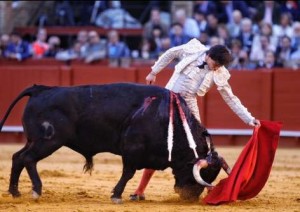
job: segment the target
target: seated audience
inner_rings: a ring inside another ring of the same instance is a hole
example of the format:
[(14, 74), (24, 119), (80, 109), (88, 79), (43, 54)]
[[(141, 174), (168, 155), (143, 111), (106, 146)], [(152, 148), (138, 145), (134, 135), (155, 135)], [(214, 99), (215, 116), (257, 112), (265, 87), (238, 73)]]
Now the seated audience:
[(300, 22), (294, 22), (292, 28), (293, 26), (293, 33), (291, 38), (292, 40), (292, 47), (297, 49), (300, 48)]
[(76, 41), (72, 46), (72, 47), (66, 50), (58, 52), (55, 57), (58, 60), (64, 61), (68, 61), (78, 59), (82, 59), (81, 44), (80, 42)]
[(187, 43), (191, 38), (184, 33), (183, 27), (179, 22), (175, 22), (174, 24), (173, 22), (170, 32), (170, 36), (169, 36), (171, 41), (171, 45), (172, 47), (181, 45)]
[(108, 32), (107, 51), (107, 55), (109, 59), (113, 59), (128, 58), (130, 57), (130, 51), (126, 43), (125, 43), (121, 41), (120, 40), (118, 32), (116, 30), (112, 30)]
[(269, 50), (265, 52), (264, 60), (259, 62), (257, 68), (265, 68), (269, 69), (282, 67), (282, 65), (277, 63), (276, 59), (275, 54), (273, 51)]
[(292, 53), (296, 51), (296, 48), (292, 47), (291, 42), (291, 41), (290, 37), (286, 36), (282, 36), (284, 37), (281, 37), (280, 41), (275, 53), (277, 63), (282, 65), (283, 66), (289, 62), (291, 58)]
[(243, 18), (242, 13), (238, 10), (234, 10), (233, 13), (233, 20), (230, 24), (230, 22), (226, 25), (230, 35), (232, 38), (236, 38), (240, 33), (241, 29), (241, 23)]
[(164, 37), (168, 35), (169, 30), (169, 26), (161, 20), (160, 11), (160, 9), (156, 7), (152, 8), (150, 13), (150, 17), (149, 21), (146, 22), (143, 29), (143, 37), (147, 39), (153, 39), (152, 34), (153, 29), (157, 27), (159, 27), (161, 30), (161, 36)]
[(241, 42), (243, 50), (245, 50), (249, 55), (251, 51), (253, 46), (253, 42), (255, 35), (253, 32), (252, 27), (253, 27), (252, 22), (249, 18), (243, 18), (241, 22), (241, 30), (237, 38)]
[(106, 44), (102, 42), (101, 43), (101, 39), (96, 31), (90, 31), (88, 34), (88, 44), (86, 49), (84, 53), (83, 52), (84, 62), (87, 63), (91, 63), (98, 60), (106, 58), (106, 53), (107, 55), (106, 48)]
[(198, 38), (200, 34), (200, 30), (197, 23), (194, 19), (189, 17), (186, 15), (186, 11), (183, 9), (178, 9), (177, 11), (176, 9), (174, 16), (174, 22), (178, 22), (179, 23), (183, 26), (183, 30), (184, 34), (185, 34), (191, 38)]
[(2, 34), (0, 38), (0, 57), (3, 57), (4, 56), (4, 52), (8, 45), (10, 41), (10, 38), (8, 34)]
[(237, 62), (230, 66), (230, 69), (235, 70), (241, 70), (245, 71), (250, 70), (255, 70), (257, 67), (256, 63), (253, 62), (249, 60), (249, 58), (248, 54), (245, 50), (241, 50), (238, 55), (237, 58)]
[(21, 61), (28, 58), (32, 56), (30, 46), (31, 45), (27, 42), (22, 40), (21, 36), (18, 33), (14, 32), (10, 34), (10, 41), (6, 47), (3, 54), (5, 58), (11, 59), (15, 59), (19, 61)]
[(49, 46), (47, 42), (46, 41), (47, 37), (47, 33), (46, 29), (42, 28), (41, 27), (38, 31), (36, 40), (32, 43), (32, 47), (33, 55), (34, 58), (38, 58), (38, 59), (43, 57), (46, 52), (49, 48)]
[(194, 13), (194, 16), (193, 17), (197, 23), (199, 28), (200, 32), (201, 33), (205, 31), (206, 31), (207, 26), (207, 22), (206, 18), (205, 13), (203, 13), (200, 11), (196, 10)]
[(80, 43), (81, 55), (83, 55), (86, 50), (86, 49), (88, 45), (88, 31), (85, 30), (81, 30), (77, 33), (76, 42), (79, 42)]
[(258, 38), (259, 40), (258, 44), (253, 46), (250, 55), (250, 60), (254, 62), (259, 63), (259, 64), (264, 62), (265, 61), (265, 57), (266, 53), (271, 51), (273, 52), (275, 51), (273, 47), (270, 43), (270, 39), (268, 36), (264, 35), (260, 35)]
[(58, 52), (62, 51), (61, 47), (60, 46), (61, 42), (59, 37), (57, 36), (50, 36), (48, 40), (48, 47), (49, 47), (47, 51), (45, 52), (44, 57), (55, 57)]
[(121, 2), (119, 1), (110, 1), (110, 8), (105, 10), (99, 14), (99, 15), (96, 19), (96, 20), (95, 24), (100, 27), (107, 28), (141, 28), (142, 26), (135, 18), (130, 15), (128, 11), (127, 11), (121, 7)]
[(209, 37), (214, 36), (218, 36), (218, 29), (219, 23), (217, 18), (216, 15), (212, 14), (209, 14), (207, 17), (207, 26), (205, 31), (208, 35)]
[(290, 14), (288, 13), (282, 13), (280, 18), (280, 22), (279, 25), (273, 25), (273, 34), (278, 38), (282, 36), (287, 36), (292, 37), (293, 33), (292, 22), (292, 18)]

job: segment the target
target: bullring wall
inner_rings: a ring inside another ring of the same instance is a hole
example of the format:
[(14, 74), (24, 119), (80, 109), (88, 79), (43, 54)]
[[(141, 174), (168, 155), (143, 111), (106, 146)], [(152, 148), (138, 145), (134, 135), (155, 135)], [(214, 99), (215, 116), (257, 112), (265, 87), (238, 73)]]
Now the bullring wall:
[[(126, 82), (145, 83), (145, 78), (150, 70), (150, 66), (139, 66), (126, 68), (114, 67), (110, 67), (104, 63), (89, 65), (81, 63), (76, 63), (69, 65), (54, 60), (41, 59), (43, 60), (31, 60), (19, 62), (0, 60), (0, 114), (1, 120), (9, 105), (18, 94), (25, 88), (35, 84), (40, 84), (56, 86), (70, 86), (86, 84), (103, 84), (117, 82)], [(283, 122), (283, 130), (292, 131), (300, 131), (300, 85), (299, 81), (300, 77), (300, 71), (296, 71), (287, 69), (274, 69), (272, 70), (242, 71), (231, 71), (231, 75), (230, 84), (234, 92), (254, 116), (262, 120), (274, 120)], [(201, 114), (201, 119), (207, 128), (220, 129), (251, 129), (236, 116), (225, 103), (215, 87), (203, 98), (199, 98), (198, 102)], [(27, 98), (23, 98), (16, 106), (4, 126), (21, 126), (21, 118)], [(161, 71), (157, 78), (157, 85), (164, 86), (172, 74), (171, 68)], [(236, 138), (229, 135), (219, 139), (225, 144), (230, 143), (239, 143)], [(293, 145), (299, 145), (299, 137), (292, 138)], [(12, 139), (20, 140), (22, 136), (14, 134)], [(9, 135), (1, 133), (0, 142)]]

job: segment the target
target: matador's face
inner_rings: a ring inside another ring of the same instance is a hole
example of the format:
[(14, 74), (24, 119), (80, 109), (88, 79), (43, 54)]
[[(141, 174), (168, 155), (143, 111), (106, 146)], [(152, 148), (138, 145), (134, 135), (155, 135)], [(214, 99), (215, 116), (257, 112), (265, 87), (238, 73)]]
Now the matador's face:
[(210, 70), (216, 71), (220, 66), (220, 65), (213, 60), (209, 55), (206, 55), (205, 60)]

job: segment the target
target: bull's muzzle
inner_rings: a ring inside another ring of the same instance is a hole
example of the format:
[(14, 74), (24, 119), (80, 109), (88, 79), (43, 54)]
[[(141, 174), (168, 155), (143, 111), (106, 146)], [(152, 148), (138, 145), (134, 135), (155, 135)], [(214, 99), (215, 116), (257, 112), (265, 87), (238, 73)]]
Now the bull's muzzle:
[[(200, 159), (194, 164), (193, 169), (193, 174), (196, 181), (200, 184), (207, 187), (212, 187), (214, 186), (209, 183), (205, 182), (202, 178), (200, 174), (201, 169), (203, 168), (207, 168), (210, 163), (209, 164), (208, 159)], [(225, 172), (229, 175), (231, 172), (231, 170), (229, 166), (223, 157), (218, 157), (219, 161), (221, 162), (221, 166)]]

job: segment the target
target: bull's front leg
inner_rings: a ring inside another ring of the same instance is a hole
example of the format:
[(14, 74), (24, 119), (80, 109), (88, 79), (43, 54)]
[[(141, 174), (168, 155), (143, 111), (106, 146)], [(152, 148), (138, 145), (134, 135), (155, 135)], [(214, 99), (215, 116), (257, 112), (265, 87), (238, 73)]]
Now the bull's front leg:
[(135, 169), (125, 168), (124, 166), (123, 170), (122, 175), (120, 179), (115, 187), (112, 192), (113, 193), (111, 197), (112, 202), (117, 204), (121, 204), (122, 202), (122, 198), (121, 196), (124, 190), (127, 183), (134, 175), (136, 171)]

